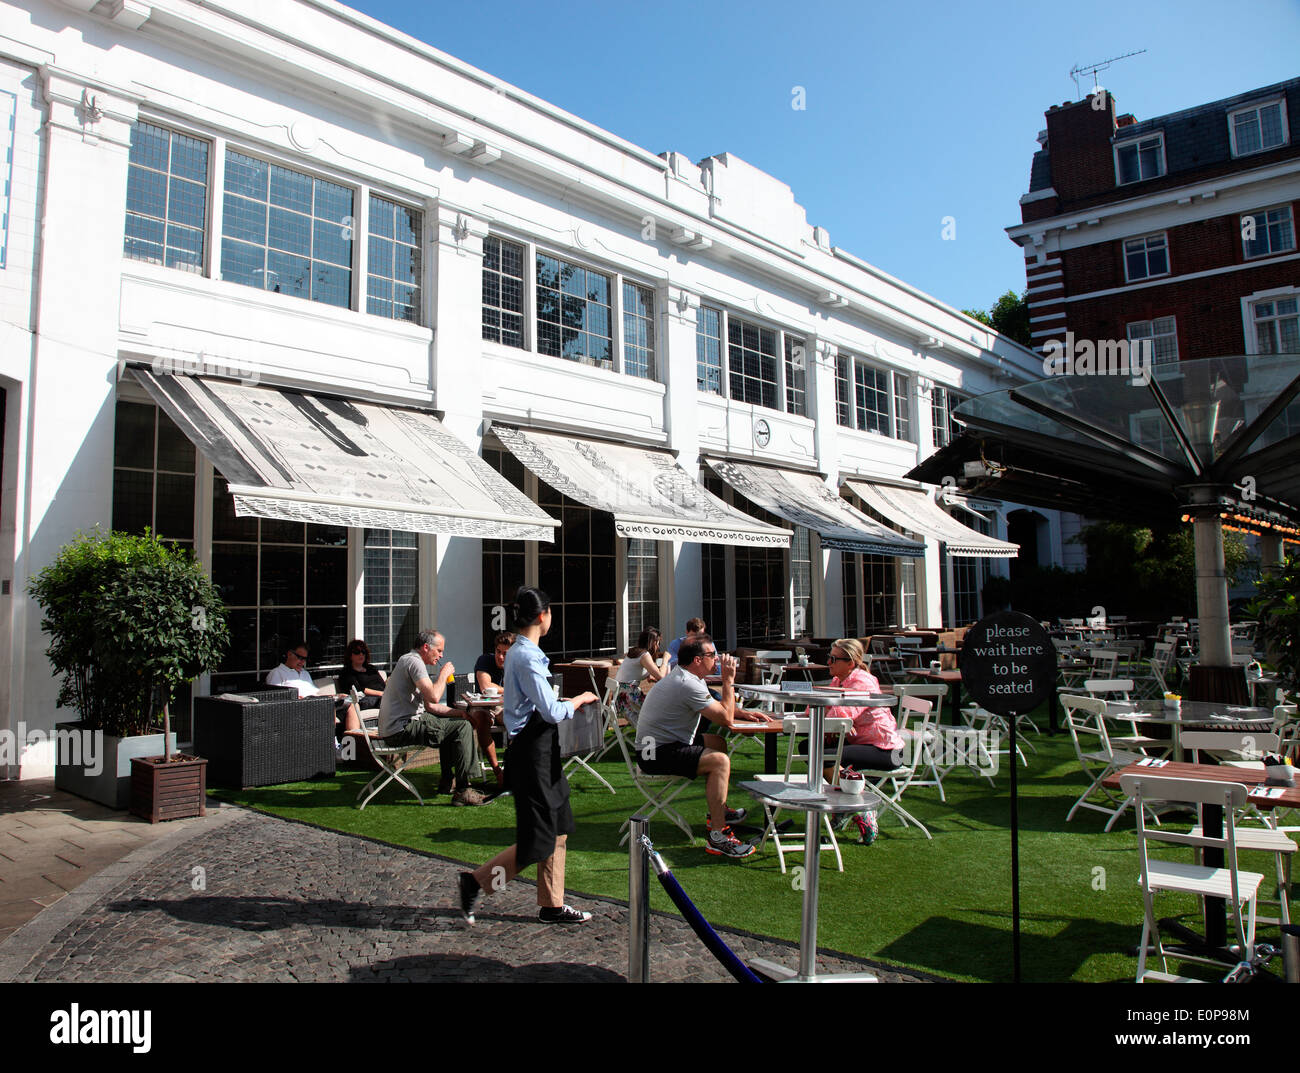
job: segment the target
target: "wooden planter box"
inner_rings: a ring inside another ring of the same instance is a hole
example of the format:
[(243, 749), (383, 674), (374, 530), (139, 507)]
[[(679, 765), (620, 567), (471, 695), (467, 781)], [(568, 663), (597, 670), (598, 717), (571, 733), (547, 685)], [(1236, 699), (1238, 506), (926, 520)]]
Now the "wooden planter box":
[[(161, 756), (132, 759), (131, 788), (131, 813), (155, 823), (160, 821), (206, 815), (206, 779), (207, 759), (174, 753), (173, 762), (165, 764)], [(185, 756), (178, 761), (175, 756)]]

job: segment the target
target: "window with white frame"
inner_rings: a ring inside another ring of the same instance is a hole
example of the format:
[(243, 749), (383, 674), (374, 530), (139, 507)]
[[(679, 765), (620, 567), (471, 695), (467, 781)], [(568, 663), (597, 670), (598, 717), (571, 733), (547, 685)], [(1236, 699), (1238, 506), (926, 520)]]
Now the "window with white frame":
[[(708, 631), (723, 649), (730, 648), (727, 592), (728, 586), (727, 547), (719, 544), (702, 544), (701, 549), (701, 588), (703, 616)], [(725, 502), (728, 498), (727, 486), (715, 472), (706, 467), (701, 476), (701, 482), (707, 490)], [(678, 624), (663, 624), (675, 633)]]
[(785, 356), (786, 402), (786, 412), (806, 417), (806, 378), (807, 362), (806, 345), (803, 339), (787, 333), (784, 340)]
[(119, 400), (116, 404), (113, 473), (112, 529), (141, 535), (148, 528), (162, 540), (193, 549), (196, 456), (194, 446), (172, 421), (154, 405)]
[(837, 421), (840, 425), (889, 437), (906, 439), (910, 432), (910, 415), (907, 404), (910, 387), (909, 378), (896, 372), (869, 364), (846, 353), (839, 353), (836, 359), (836, 387)]
[(1259, 152), (1287, 144), (1288, 139), (1286, 114), (1284, 99), (1268, 103), (1253, 105), (1227, 113), (1233, 156), (1241, 156)]
[(1251, 306), (1255, 334), (1256, 354), (1289, 354), (1300, 353), (1300, 308), (1295, 295), (1253, 302)]
[(1122, 185), (1154, 178), (1165, 174), (1163, 135), (1158, 134), (1117, 144), (1114, 148), (1117, 183)]
[(790, 545), (793, 637), (807, 636), (811, 634), (813, 623), (812, 618), (813, 600), (811, 539), (809, 529), (795, 525)]
[(917, 560), (913, 558), (899, 558), (900, 598), (900, 625), (914, 630), (918, 622), (918, 603)]
[(959, 433), (958, 425), (952, 416), (954, 411), (966, 398), (946, 387), (935, 385), (931, 392), (931, 408), (933, 445), (937, 448), (947, 446)]
[(204, 263), (210, 142), (142, 121), (133, 125), (129, 152), (124, 254), (129, 258), (201, 273)]
[(1167, 316), (1154, 319), (1127, 323), (1126, 334), (1132, 351), (1132, 344), (1150, 339), (1151, 364), (1155, 365), (1178, 362), (1178, 346), (1175, 316)]
[(236, 516), (226, 481), (218, 475), (214, 482), (211, 561), (212, 579), (227, 608), (232, 644), (218, 671), (212, 672), (212, 693), (253, 689), (282, 659), (286, 646), (305, 639), (309, 651), (308, 668), (341, 667), (349, 634), (347, 614), (348, 595), (347, 530), (343, 527)]
[(484, 241), (482, 292), (482, 339), (517, 348), (526, 347), (523, 325), (524, 295), (524, 247), (495, 236), (487, 236)]
[(648, 627), (658, 627), (660, 622), (658, 554), (656, 540), (629, 538), (626, 543), (627, 617), (627, 636), (629, 645), (635, 643), (641, 632)]
[(221, 255), (222, 279), (349, 309), (351, 303), (354, 191), (350, 188), (228, 149), (226, 154)]
[(1124, 240), (1124, 254), (1126, 281), (1133, 282), (1169, 274), (1169, 263), (1167, 239), (1164, 233)]
[(421, 298), (420, 280), (421, 270), (420, 213), (378, 196), (369, 198), (367, 249), (367, 313), (420, 324)]
[(1244, 257), (1249, 259), (1296, 250), (1292, 209), (1290, 204), (1244, 215), (1240, 218)]
[(850, 359), (845, 353), (836, 355), (835, 372), (835, 388), (837, 424), (846, 427), (854, 427), (853, 408), (853, 400), (850, 390)]
[(783, 330), (754, 323), (724, 310), (702, 305), (697, 318), (697, 386), (700, 391), (721, 395), (742, 402), (804, 416), (807, 412), (807, 365), (806, 343), (803, 338)]
[(610, 277), (551, 255), (538, 253), (536, 258), (537, 286), (536, 330), (538, 353), (613, 370), (612, 314)]
[[(421, 251), (422, 214), (357, 182), (332, 181), (228, 147), (209, 191), (210, 142), (142, 119), (132, 127), (123, 255), (248, 286), (353, 309), (353, 275), (360, 277), (360, 308), (372, 314), (419, 324), (422, 320)], [(355, 205), (368, 194), (369, 207), (365, 221), (368, 245), (367, 264), (354, 264)], [(222, 198), (221, 235), (212, 229), (209, 195)], [(211, 246), (220, 256), (205, 256)]]
[(894, 393), (894, 437), (905, 442), (911, 439), (910, 421), (911, 397), (911, 381), (909, 377), (894, 371), (893, 375)]
[(887, 436), (891, 434), (891, 397), (889, 372), (855, 361), (854, 376), (854, 400), (856, 415), (856, 426), (859, 430), (875, 432)]
[[(521, 540), (505, 540), (485, 539), (481, 542), (482, 554), (482, 609), (481, 628), (483, 652), (492, 651), (495, 635), (511, 625), (505, 617), (505, 608), (513, 598), (519, 587), (527, 583), (527, 544)], [(525, 495), (529, 495), (529, 475), (521, 462), (508, 450), (485, 443), (482, 450), (483, 460)]]
[(721, 336), (722, 314), (720, 310), (701, 306), (697, 320), (697, 386), (700, 391), (721, 395), (722, 391), (722, 355)]
[(376, 665), (389, 666), (413, 647), (419, 629), (419, 588), (418, 533), (381, 529), (364, 529), (363, 541), (363, 634)]
[(623, 373), (647, 379), (655, 379), (654, 332), (654, 294), (652, 290), (625, 280), (622, 287), (623, 351)]
[(778, 374), (777, 369), (777, 332), (728, 314), (728, 361), (730, 397), (735, 400), (769, 408), (777, 408)]

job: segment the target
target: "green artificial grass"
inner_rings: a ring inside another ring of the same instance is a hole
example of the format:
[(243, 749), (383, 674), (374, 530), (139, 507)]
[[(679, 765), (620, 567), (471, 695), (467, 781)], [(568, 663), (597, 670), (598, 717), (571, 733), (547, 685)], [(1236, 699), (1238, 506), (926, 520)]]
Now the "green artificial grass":
[[(1005, 756), (993, 785), (963, 768), (945, 777), (946, 804), (932, 787), (908, 789), (903, 804), (929, 828), (934, 840), (883, 812), (880, 838), (870, 847), (857, 845), (851, 829), (840, 839), (845, 871), (838, 873), (831, 854), (822, 854), (818, 946), (957, 980), (1002, 981), (1012, 979), (1009, 773)], [(1085, 784), (1068, 735), (1028, 737), (1038, 750), (1019, 770), (1022, 968), (1025, 982), (1132, 980), (1142, 915), (1134, 824), (1131, 809), (1105, 834), (1103, 814), (1081, 810), (1068, 825), (1064, 816)], [(354, 803), (370, 772), (342, 772), (333, 778), (276, 787), (213, 792), (224, 800), (286, 818), (434, 853), (477, 866), (514, 841), (514, 806), (508, 796), (480, 808), (458, 808), (436, 795), (437, 767), (410, 773), (427, 802), (424, 808), (393, 782), (361, 812)], [(652, 821), (650, 835), (691, 898), (711, 923), (795, 941), (799, 937), (802, 853), (787, 857), (789, 871), (782, 876), (774, 848), (740, 862), (707, 855), (703, 842), (705, 811), (702, 779), (678, 796), (676, 805), (697, 834), (692, 844), (667, 820)], [(569, 838), (566, 883), (571, 892), (627, 898), (627, 849), (619, 846), (619, 826), (643, 803), (620, 760), (597, 765), (618, 792), (615, 796), (582, 771), (570, 780), (577, 832)], [(761, 808), (734, 786), (762, 768), (758, 745), (747, 745), (733, 758), (731, 805), (751, 808), (752, 838), (761, 832)], [(1157, 915), (1197, 920), (1194, 900), (1167, 895), (1157, 898)], [(1272, 876), (1272, 857), (1244, 853), (1243, 866)], [(676, 912), (659, 885), (651, 880), (651, 908)], [(785, 813), (799, 827), (803, 817)]]

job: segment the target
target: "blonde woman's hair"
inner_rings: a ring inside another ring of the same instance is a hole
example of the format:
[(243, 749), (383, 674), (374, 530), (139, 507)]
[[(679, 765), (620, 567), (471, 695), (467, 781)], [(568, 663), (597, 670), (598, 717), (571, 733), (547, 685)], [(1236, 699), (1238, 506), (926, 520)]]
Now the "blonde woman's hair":
[(867, 664), (863, 647), (859, 640), (851, 638), (839, 639), (833, 642), (832, 649), (837, 648), (841, 649), (844, 653), (853, 663), (855, 667), (866, 668)]

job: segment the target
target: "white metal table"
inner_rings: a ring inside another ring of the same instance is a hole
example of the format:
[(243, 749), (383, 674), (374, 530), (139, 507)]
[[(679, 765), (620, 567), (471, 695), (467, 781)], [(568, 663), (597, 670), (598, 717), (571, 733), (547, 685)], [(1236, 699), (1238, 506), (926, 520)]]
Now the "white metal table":
[(846, 794), (836, 788), (822, 789), (823, 776), (825, 709), (834, 706), (868, 707), (897, 705), (898, 697), (811, 687), (805, 690), (768, 686), (736, 685), (736, 693), (745, 697), (806, 705), (810, 717), (808, 775), (806, 786), (743, 781), (739, 786), (762, 802), (805, 813), (805, 861), (816, 862), (806, 868), (802, 907), (799, 967), (797, 971), (764, 959), (756, 959), (751, 963), (772, 978), (797, 982), (838, 981), (876, 982), (874, 975), (863, 973), (818, 977), (815, 968), (820, 865), (819, 841), (821, 816), (828, 813), (858, 812), (879, 807), (880, 800), (874, 793)]

